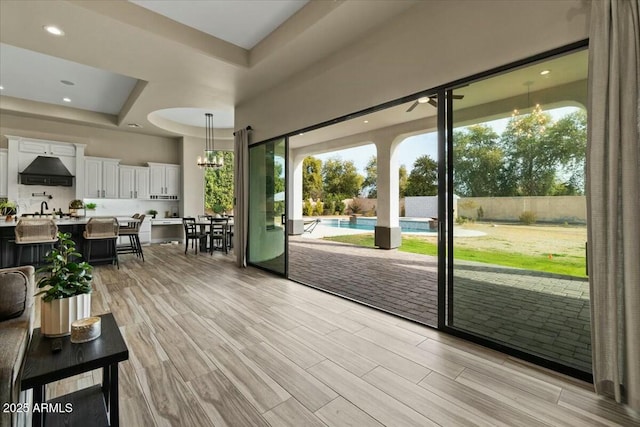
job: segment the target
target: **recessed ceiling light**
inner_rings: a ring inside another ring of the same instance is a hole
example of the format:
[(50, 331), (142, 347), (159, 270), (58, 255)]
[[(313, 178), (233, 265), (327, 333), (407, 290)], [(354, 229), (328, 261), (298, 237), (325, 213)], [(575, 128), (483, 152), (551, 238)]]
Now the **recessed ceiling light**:
[(61, 83), (68, 86), (72, 86), (76, 84), (75, 83), (67, 80), (60, 80)]
[(550, 70), (544, 70), (540, 72), (540, 75), (548, 75), (550, 72)]
[(52, 25), (48, 25), (43, 27), (47, 32), (53, 35), (58, 36), (62, 36), (64, 35), (64, 31), (57, 27)]
[(127, 126), (131, 128), (141, 128), (143, 127), (139, 124), (135, 123), (129, 123)]
[(370, 123), (369, 122), (368, 120), (364, 120), (365, 125), (366, 123)]
[(67, 97), (63, 98), (63, 101), (66, 102), (70, 103), (71, 101), (71, 99)]
[(4, 87), (2, 86), (0, 86), (0, 90), (4, 90)]
[(303, 135), (305, 134), (302, 132), (301, 131), (298, 135), (302, 136)]

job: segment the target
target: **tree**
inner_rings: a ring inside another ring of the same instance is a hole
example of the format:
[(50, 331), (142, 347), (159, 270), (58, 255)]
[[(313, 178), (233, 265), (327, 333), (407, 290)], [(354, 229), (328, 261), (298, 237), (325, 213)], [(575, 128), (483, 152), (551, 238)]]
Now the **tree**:
[(438, 178), (437, 171), (437, 162), (432, 159), (427, 155), (424, 155), (417, 158), (409, 175), (405, 192), (405, 196), (429, 196), (437, 194), (437, 182)]
[(501, 137), (501, 143), (506, 158), (502, 183), (502, 195), (540, 196), (557, 194), (558, 186), (558, 174), (569, 169), (573, 175), (573, 184), (570, 175), (567, 185), (562, 185), (565, 189), (583, 186), (584, 179), (582, 170), (586, 153), (586, 114), (578, 112), (570, 114), (556, 123), (553, 123), (549, 114), (543, 112), (540, 106), (536, 106), (531, 114), (521, 116), (514, 113)]
[(504, 153), (499, 144), (499, 135), (486, 125), (473, 125), (462, 131), (454, 131), (453, 136), (454, 141), (453, 156), (455, 194), (468, 197), (495, 196), (500, 195), (500, 183), (502, 170), (504, 162)]
[(356, 197), (359, 195), (362, 185), (364, 181), (364, 177), (358, 173), (353, 161), (342, 161), (340, 158), (334, 157), (325, 161), (322, 167), (322, 173), (324, 193), (326, 199), (329, 195), (338, 196), (342, 199)]
[(366, 193), (368, 198), (377, 198), (377, 156), (373, 155), (369, 160), (365, 168), (366, 176), (364, 180), (362, 191), (364, 195)]
[(400, 199), (405, 197), (406, 189), (408, 181), (408, 175), (407, 170), (405, 165), (404, 164), (399, 166), (399, 195)]
[(303, 199), (307, 200), (310, 198), (316, 200), (321, 198), (323, 193), (322, 172), (322, 161), (310, 155), (303, 160)]
[(215, 153), (218, 155), (223, 154), (224, 166), (219, 169), (206, 169), (205, 176), (205, 211), (219, 213), (229, 211), (233, 209), (234, 180), (233, 159), (233, 152), (225, 151), (220, 151)]

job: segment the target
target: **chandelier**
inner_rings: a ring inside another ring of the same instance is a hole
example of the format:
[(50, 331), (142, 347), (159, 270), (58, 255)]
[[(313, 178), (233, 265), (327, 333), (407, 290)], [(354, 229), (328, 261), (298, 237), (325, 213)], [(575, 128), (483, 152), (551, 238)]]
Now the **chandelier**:
[(199, 156), (197, 160), (197, 165), (201, 168), (206, 168), (219, 169), (223, 167), (223, 156), (220, 152), (219, 156), (214, 149), (214, 140), (213, 117), (213, 113), (205, 113), (205, 144), (204, 157)]

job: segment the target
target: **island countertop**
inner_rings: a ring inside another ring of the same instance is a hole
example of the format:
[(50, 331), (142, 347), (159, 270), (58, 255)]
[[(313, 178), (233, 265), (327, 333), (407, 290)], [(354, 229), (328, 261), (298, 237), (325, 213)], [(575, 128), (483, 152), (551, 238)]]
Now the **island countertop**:
[[(90, 217), (73, 217), (75, 218), (70, 218), (54, 219), (55, 223), (60, 226), (65, 225), (83, 225), (87, 223)], [(10, 221), (0, 220), (0, 227), (15, 227), (18, 221), (14, 220)], [(44, 217), (38, 218), (37, 216), (33, 218), (24, 218), (27, 219), (51, 219)]]

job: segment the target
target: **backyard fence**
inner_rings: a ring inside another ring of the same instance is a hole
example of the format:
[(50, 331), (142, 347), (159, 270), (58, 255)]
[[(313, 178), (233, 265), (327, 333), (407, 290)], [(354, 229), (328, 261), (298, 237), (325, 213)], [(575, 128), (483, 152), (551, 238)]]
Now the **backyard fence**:
[(555, 223), (586, 223), (586, 196), (528, 196), (526, 197), (477, 197), (459, 198), (458, 203), (458, 215), (476, 220), (499, 221), (511, 221), (518, 222), (523, 213), (530, 212), (534, 215), (537, 221)]

